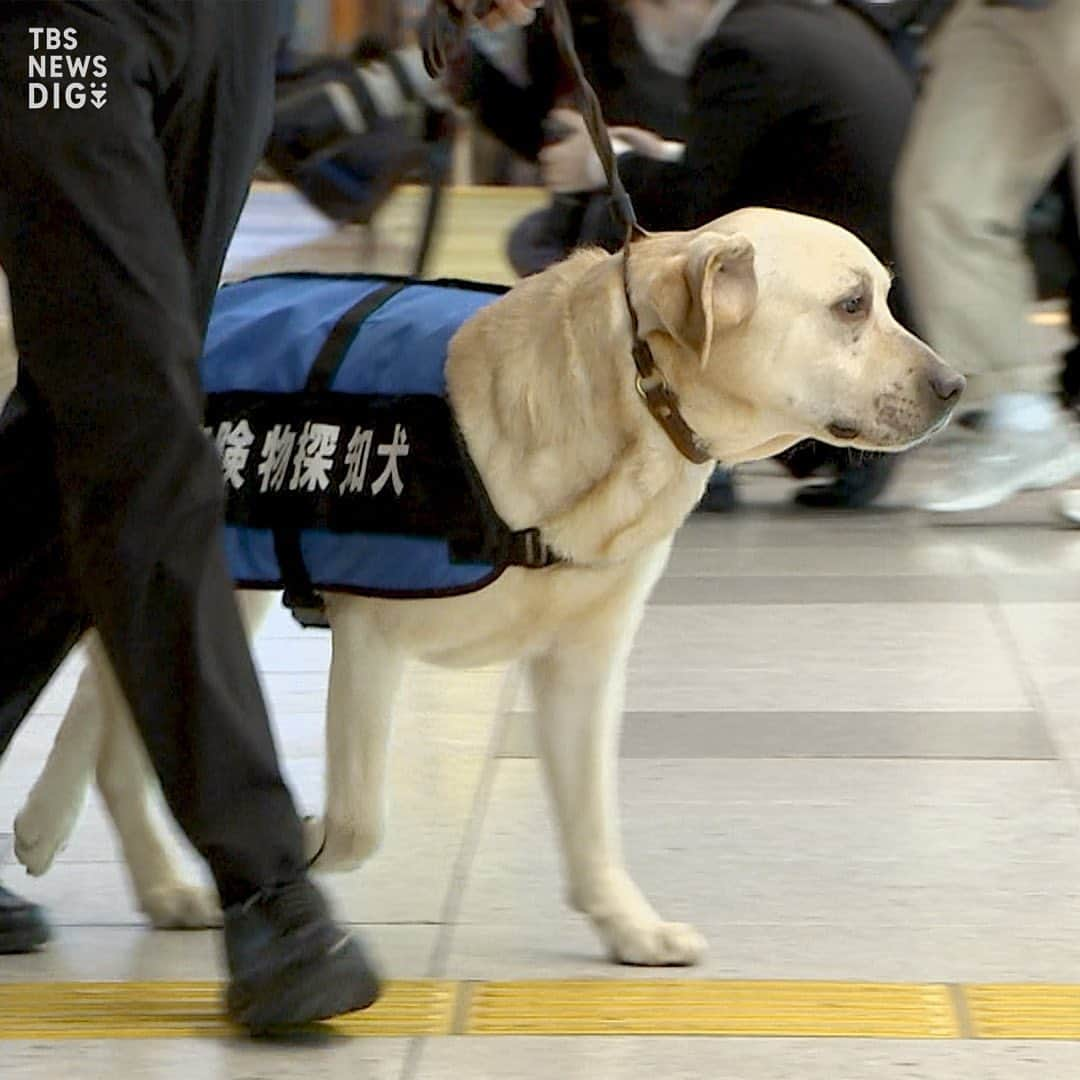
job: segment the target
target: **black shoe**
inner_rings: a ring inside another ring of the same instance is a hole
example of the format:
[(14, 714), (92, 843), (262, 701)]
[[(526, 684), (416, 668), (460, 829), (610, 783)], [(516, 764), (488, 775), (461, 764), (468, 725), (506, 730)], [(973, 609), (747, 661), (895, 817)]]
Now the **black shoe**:
[(801, 480), (815, 475), (828, 467), (835, 471), (840, 467), (841, 460), (849, 457), (848, 452), (812, 439), (804, 439), (774, 457), (774, 460), (789, 472), (793, 478)]
[(801, 506), (822, 509), (861, 509), (871, 504), (886, 488), (895, 464), (895, 456), (874, 453), (865, 455), (841, 469), (836, 480), (831, 483), (806, 485), (795, 494), (794, 501)]
[(46, 944), (50, 937), (50, 929), (42, 908), (19, 897), (0, 886), (0, 954), (13, 954), (30, 952)]
[(370, 1006), (379, 995), (379, 981), (359, 942), (332, 919), (326, 899), (306, 877), (294, 883), (261, 891), (243, 904), (232, 906), (225, 911), (225, 945), (230, 976), (225, 1005), (230, 1016), (255, 1034), (324, 1019)]
[(717, 468), (710, 478), (705, 491), (696, 508), (699, 512), (720, 513), (731, 512), (738, 507), (738, 497), (731, 472)]
[(955, 422), (957, 426), (966, 430), (977, 432), (984, 431), (989, 426), (990, 418), (989, 409), (968, 409), (959, 415)]

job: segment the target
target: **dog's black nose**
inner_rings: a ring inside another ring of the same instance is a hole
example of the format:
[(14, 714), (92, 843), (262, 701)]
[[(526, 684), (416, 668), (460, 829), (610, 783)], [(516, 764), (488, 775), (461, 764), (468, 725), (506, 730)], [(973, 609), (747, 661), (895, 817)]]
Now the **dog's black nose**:
[(936, 364), (930, 370), (928, 374), (929, 383), (935, 395), (943, 402), (950, 402), (959, 397), (966, 385), (966, 378), (954, 370), (943, 364)]

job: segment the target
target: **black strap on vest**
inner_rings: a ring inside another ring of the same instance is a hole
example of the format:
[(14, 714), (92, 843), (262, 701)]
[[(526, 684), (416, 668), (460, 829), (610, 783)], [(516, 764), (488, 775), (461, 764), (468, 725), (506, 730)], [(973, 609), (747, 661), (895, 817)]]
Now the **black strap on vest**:
[(305, 391), (312, 393), (318, 393), (328, 390), (348, 350), (365, 320), (391, 298), (405, 287), (406, 280), (397, 280), (387, 282), (367, 294), (341, 316), (317, 355), (305, 385)]
[(303, 557), (300, 541), (300, 531), (292, 528), (278, 528), (273, 531), (274, 550), (279, 565), (283, 586), (283, 605), (290, 610), (296, 620), (305, 628), (329, 628), (329, 623), (325, 610), (325, 601), (312, 582)]
[(453, 437), (472, 489), (472, 499), (488, 525), (489, 541), (493, 547), (479, 554), (496, 565), (540, 569), (566, 561), (543, 542), (540, 530), (535, 527), (512, 531), (501, 518), (490, 501), (490, 497), (468, 450), (464, 435), (456, 421), (452, 419)]
[[(294, 527), (278, 526), (273, 531), (274, 548), (281, 573), (283, 586), (283, 605), (289, 609), (303, 627), (329, 628), (324, 597), (314, 586), (304, 560), (301, 545), (301, 530)], [(305, 385), (305, 392), (318, 393), (328, 390), (363, 321), (404, 288), (405, 281), (391, 281), (385, 283), (363, 297), (339, 319), (315, 359)]]
[[(485, 524), (482, 550), (474, 547), (477, 537), (470, 537), (462, 550), (457, 538), (450, 538), (450, 549), (469, 559), (480, 559), (498, 566), (516, 566), (535, 569), (547, 567), (563, 560), (545, 544), (537, 527), (511, 531), (492, 505), (457, 424), (452, 422), (454, 438), (462, 464), (467, 472), (475, 503)], [(305, 383), (304, 393), (319, 394), (329, 391), (337, 373), (363, 322), (414, 280), (407, 278), (390, 278), (364, 296), (340, 317), (318, 353)], [(303, 557), (300, 527), (274, 525), (273, 542), (283, 585), (283, 603), (303, 627), (329, 628), (324, 598), (313, 582)]]

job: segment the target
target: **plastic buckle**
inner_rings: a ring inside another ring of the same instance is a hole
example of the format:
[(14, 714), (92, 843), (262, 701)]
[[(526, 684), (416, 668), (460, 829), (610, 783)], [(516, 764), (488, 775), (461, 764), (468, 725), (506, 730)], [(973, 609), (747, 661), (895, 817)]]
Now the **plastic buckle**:
[(305, 628), (330, 629), (330, 624), (326, 613), (325, 602), (320, 593), (313, 592), (305, 596), (300, 596), (288, 590), (284, 591), (282, 605), (288, 609), (298, 624)]
[(514, 546), (517, 550), (517, 558), (511, 558), (512, 564), (534, 569), (547, 567), (558, 561), (549, 548), (544, 544), (538, 528), (532, 527), (513, 534)]

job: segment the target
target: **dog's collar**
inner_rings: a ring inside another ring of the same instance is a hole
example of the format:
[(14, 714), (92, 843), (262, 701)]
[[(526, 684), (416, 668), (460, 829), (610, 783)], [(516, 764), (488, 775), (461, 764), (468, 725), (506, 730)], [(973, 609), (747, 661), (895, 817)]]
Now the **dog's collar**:
[(623, 288), (630, 319), (632, 340), (632, 353), (636, 369), (635, 386), (645, 405), (679, 452), (693, 464), (703, 464), (713, 457), (704, 442), (685, 420), (680, 411), (678, 397), (657, 365), (650, 346), (639, 334), (638, 320), (630, 294), (628, 265), (632, 238), (643, 233), (633, 225), (622, 251), (622, 268)]

